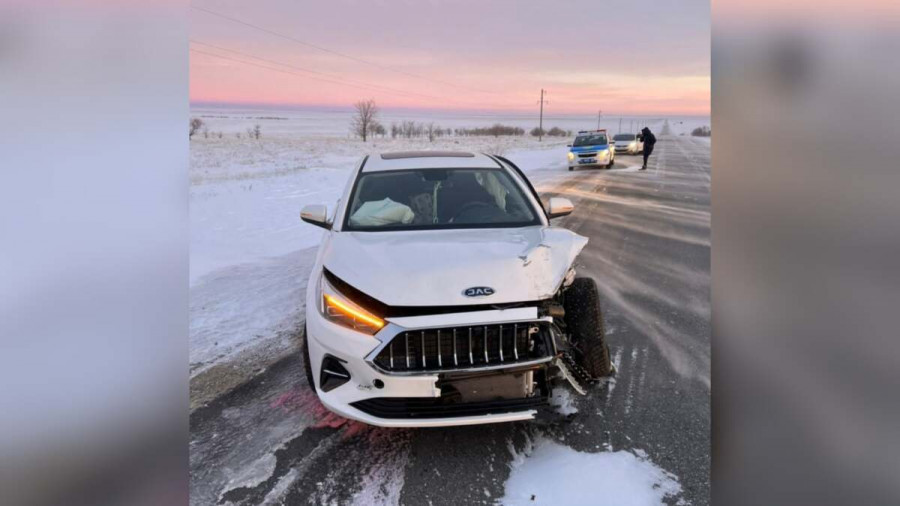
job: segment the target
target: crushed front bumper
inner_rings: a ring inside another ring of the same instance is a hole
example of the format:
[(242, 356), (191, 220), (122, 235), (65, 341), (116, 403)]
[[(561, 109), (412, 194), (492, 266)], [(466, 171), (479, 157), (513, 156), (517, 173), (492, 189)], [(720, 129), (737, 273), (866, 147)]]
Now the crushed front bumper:
[[(420, 370), (389, 370), (376, 359), (396, 337), (415, 332), (433, 340), (433, 330), (446, 328), (509, 327), (541, 325), (552, 331), (552, 317), (539, 318), (535, 307), (508, 309), (387, 319), (390, 323), (374, 336), (369, 336), (327, 321), (316, 311), (310, 311), (307, 320), (307, 334), (312, 371), (320, 400), (330, 410), (342, 416), (373, 425), (388, 427), (425, 427), (479, 424), (532, 419), (549, 394), (549, 387), (529, 391), (531, 382), (545, 373), (555, 354), (554, 340), (549, 338), (549, 349), (527, 356), (524, 349), (518, 360), (513, 360), (509, 333), (496, 350), (486, 354), (487, 348), (476, 348), (486, 359), (460, 365), (459, 356), (469, 352), (462, 343), (454, 365), (444, 343), (444, 362), (440, 367), (426, 356)], [(321, 367), (325, 358), (336, 360), (349, 378), (338, 378), (322, 387), (322, 378), (328, 379), (328, 368)], [(471, 392), (488, 390), (496, 384), (505, 390), (497, 390), (504, 395), (522, 385), (522, 394), (498, 398), (479, 397)], [(494, 335), (486, 330), (484, 343), (495, 343)], [(413, 351), (418, 355), (430, 345), (426, 343)], [(501, 351), (506, 351), (502, 361), (497, 360)]]

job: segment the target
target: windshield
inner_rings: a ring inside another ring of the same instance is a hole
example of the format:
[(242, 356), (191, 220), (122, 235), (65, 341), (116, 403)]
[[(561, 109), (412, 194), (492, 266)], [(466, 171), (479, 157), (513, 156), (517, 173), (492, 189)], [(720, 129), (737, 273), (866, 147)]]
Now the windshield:
[(573, 145), (574, 147), (587, 146), (607, 144), (607, 138), (606, 134), (595, 134), (593, 135), (585, 135), (576, 137)]
[(362, 173), (355, 183), (344, 228), (348, 230), (393, 230), (510, 227), (540, 224), (538, 216), (520, 188), (505, 171), (498, 169), (427, 169)]
[(614, 140), (617, 141), (630, 141), (635, 139), (635, 135), (633, 134), (618, 134), (614, 136)]

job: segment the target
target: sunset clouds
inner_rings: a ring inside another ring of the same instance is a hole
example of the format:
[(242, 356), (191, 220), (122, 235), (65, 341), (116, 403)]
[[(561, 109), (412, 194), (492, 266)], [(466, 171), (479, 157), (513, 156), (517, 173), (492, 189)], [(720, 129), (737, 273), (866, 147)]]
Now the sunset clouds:
[(220, 102), (344, 106), (362, 97), (372, 97), (386, 107), (524, 111), (532, 109), (541, 88), (549, 90), (550, 110), (561, 113), (581, 113), (601, 109), (610, 113), (709, 114), (709, 3), (702, 1), (669, 2), (523, 1), (338, 1), (303, 4), (286, 0), (268, 0), (250, 5), (243, 2), (199, 0), (191, 11), (191, 100), (195, 102)]

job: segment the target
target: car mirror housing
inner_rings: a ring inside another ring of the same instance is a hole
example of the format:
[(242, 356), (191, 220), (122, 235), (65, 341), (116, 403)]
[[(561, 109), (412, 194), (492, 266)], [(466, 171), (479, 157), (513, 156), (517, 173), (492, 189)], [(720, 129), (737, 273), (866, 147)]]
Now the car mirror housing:
[(331, 224), (328, 219), (327, 206), (319, 204), (314, 205), (307, 205), (302, 208), (300, 215), (301, 219), (306, 222), (319, 227), (327, 229), (331, 229)]
[(554, 197), (549, 200), (549, 210), (548, 215), (551, 219), (568, 215), (573, 212), (574, 206), (570, 200), (566, 198)]

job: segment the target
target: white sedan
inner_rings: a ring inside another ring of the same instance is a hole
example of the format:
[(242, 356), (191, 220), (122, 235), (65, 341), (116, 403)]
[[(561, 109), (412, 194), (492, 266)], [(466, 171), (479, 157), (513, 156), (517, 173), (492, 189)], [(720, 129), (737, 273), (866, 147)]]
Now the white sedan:
[(626, 133), (621, 133), (614, 136), (614, 148), (617, 153), (635, 155), (643, 152), (643, 143), (636, 134)]
[(574, 206), (565, 198), (551, 198), (546, 209), (522, 171), (506, 158), (462, 152), (404, 152), (367, 156), (353, 171), (336, 209), (330, 214), (324, 205), (306, 206), (301, 213), (302, 220), (325, 230), (307, 289), (304, 354), (308, 382), (326, 407), (340, 415), (374, 425), (399, 427), (461, 425), (530, 419), (547, 403), (555, 384), (567, 382), (581, 393), (586, 383), (613, 372), (604, 336), (597, 287), (591, 278), (576, 278), (573, 263), (588, 239), (551, 223), (551, 219), (571, 214)]

